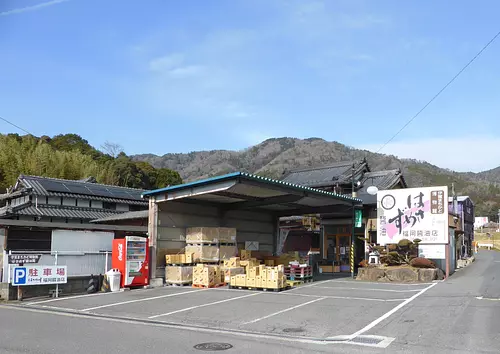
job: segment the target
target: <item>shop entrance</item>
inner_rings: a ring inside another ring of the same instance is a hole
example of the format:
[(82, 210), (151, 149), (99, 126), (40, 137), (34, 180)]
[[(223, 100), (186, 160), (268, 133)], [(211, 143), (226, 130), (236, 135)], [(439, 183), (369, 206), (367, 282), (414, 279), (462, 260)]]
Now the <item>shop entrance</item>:
[(334, 268), (334, 272), (350, 272), (350, 251), (351, 235), (347, 234), (340, 234), (334, 235), (326, 234), (327, 250), (327, 258), (329, 262), (333, 262)]

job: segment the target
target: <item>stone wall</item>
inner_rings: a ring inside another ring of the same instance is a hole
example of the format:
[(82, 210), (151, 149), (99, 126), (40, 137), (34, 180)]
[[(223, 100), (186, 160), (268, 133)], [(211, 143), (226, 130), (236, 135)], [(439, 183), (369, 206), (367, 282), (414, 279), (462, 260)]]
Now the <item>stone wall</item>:
[(444, 272), (440, 269), (429, 269), (405, 267), (394, 268), (388, 267), (367, 267), (367, 268), (358, 268), (358, 274), (356, 278), (358, 280), (381, 282), (408, 283), (429, 282), (436, 280), (440, 280), (444, 279)]

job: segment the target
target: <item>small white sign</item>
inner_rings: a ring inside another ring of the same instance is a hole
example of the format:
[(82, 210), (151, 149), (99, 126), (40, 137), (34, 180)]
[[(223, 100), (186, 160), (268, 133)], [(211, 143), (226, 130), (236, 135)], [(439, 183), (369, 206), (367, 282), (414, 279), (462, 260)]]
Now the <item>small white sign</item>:
[(19, 286), (39, 285), (60, 284), (67, 283), (67, 266), (55, 266), (17, 266), (13, 267), (12, 285)]
[(419, 247), (419, 257), (421, 257), (429, 259), (445, 259), (446, 257), (446, 246), (448, 245), (424, 245), (420, 244)]
[(259, 242), (255, 241), (246, 241), (245, 244), (245, 249), (247, 250), (254, 251), (258, 251), (259, 249)]

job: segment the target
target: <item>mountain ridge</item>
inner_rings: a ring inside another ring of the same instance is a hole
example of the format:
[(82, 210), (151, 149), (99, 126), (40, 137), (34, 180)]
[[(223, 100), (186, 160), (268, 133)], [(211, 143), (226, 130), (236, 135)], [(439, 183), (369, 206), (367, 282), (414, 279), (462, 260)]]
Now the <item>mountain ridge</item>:
[(471, 172), (458, 172), (415, 159), (401, 159), (393, 155), (380, 154), (347, 146), (335, 141), (330, 142), (320, 138), (301, 139), (288, 137), (268, 139), (259, 144), (238, 151), (226, 150), (195, 151), (187, 153), (171, 153), (160, 156), (152, 154), (143, 154), (131, 156), (133, 160), (145, 161), (157, 168), (168, 168), (179, 172), (184, 181), (191, 181), (202, 178), (207, 178), (235, 171), (248, 172), (279, 179), (287, 171), (292, 169), (326, 165), (342, 161), (366, 158), (371, 170), (401, 169), (409, 186), (414, 187), (430, 185), (450, 185), (454, 182), (457, 193), (470, 196), (476, 204), (476, 215), (487, 216), (496, 216), (500, 205), (500, 167), (477, 173)]

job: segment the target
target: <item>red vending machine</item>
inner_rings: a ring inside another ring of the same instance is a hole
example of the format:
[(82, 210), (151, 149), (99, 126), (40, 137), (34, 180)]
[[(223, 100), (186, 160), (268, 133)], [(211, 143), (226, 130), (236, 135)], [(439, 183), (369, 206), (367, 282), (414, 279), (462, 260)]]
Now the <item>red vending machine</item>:
[(135, 236), (127, 236), (123, 239), (113, 239), (112, 258), (112, 268), (118, 269), (121, 273), (121, 287), (140, 286), (145, 286), (149, 284), (149, 247), (147, 238)]

